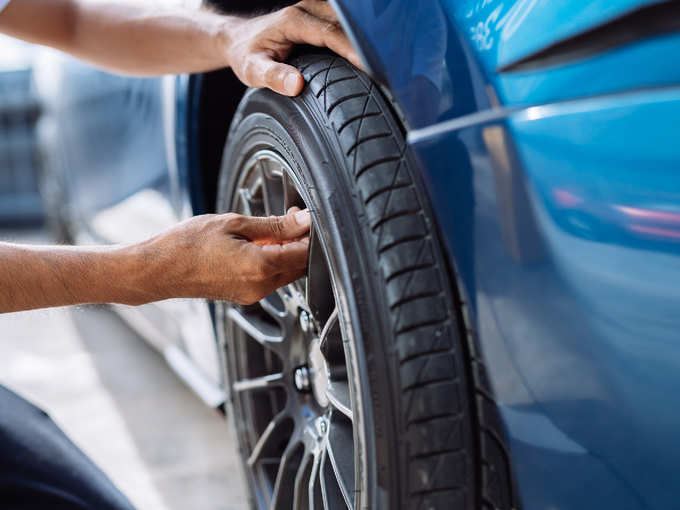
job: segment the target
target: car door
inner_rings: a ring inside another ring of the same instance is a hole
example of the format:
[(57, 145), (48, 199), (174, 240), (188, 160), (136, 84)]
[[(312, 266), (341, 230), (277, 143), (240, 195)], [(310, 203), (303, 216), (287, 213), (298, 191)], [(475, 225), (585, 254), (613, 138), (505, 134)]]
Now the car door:
[[(192, 215), (191, 209), (175, 159), (174, 144), (177, 99), (184, 77), (137, 78), (110, 74), (64, 55), (47, 50), (40, 57), (36, 66), (36, 80), (45, 108), (42, 130), (48, 171), (57, 172), (65, 184), (69, 215), (75, 239), (80, 244), (103, 244), (132, 243), (149, 237)], [(120, 306), (115, 308), (142, 336), (162, 352), (172, 367), (209, 405), (219, 405), (222, 399), (214, 333), (207, 304), (197, 300), (169, 300), (136, 308)]]

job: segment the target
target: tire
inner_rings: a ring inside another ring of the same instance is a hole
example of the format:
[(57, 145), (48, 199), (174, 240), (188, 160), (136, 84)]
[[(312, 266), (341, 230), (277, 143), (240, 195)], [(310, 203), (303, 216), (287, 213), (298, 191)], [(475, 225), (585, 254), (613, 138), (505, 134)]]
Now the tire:
[[(318, 311), (312, 285), (323, 259), (326, 265), (341, 331), (352, 412), (354, 481), (344, 481), (337, 461), (330, 460), (345, 500), (344, 506), (365, 509), (459, 509), (505, 507), (502, 501), (487, 498), (478, 453), (480, 441), (470, 364), (451, 280), (417, 167), (406, 145), (400, 123), (377, 86), (367, 76), (337, 56), (319, 54), (301, 56), (293, 62), (304, 75), (307, 85), (300, 97), (289, 99), (267, 90), (251, 90), (244, 97), (233, 120), (225, 148), (219, 185), (218, 212), (235, 210), (255, 214), (280, 214), (290, 205), (308, 206), (313, 220), (309, 274), (304, 289), (313, 321)], [(315, 499), (316, 472), (326, 486), (320, 497), (330, 497), (329, 479), (308, 455), (308, 446), (291, 448), (298, 426), (296, 417), (280, 437), (280, 451), (270, 454), (281, 461), (271, 475), (264, 475), (246, 462), (268, 429), (254, 419), (255, 397), (244, 396), (242, 378), (264, 362), (263, 354), (252, 355), (247, 339), (262, 310), (219, 303), (217, 310), (218, 332), (224, 352), (225, 380), (230, 382), (229, 402), (254, 508), (327, 508)], [(295, 400), (295, 407), (308, 409), (307, 424), (329, 417), (328, 444), (332, 444), (333, 418), (341, 415), (334, 406), (287, 388), (299, 388), (297, 373), (283, 373), (281, 382), (269, 395), (272, 417)], [(277, 173), (282, 173), (283, 201), (265, 197)], [(263, 205), (250, 192), (258, 164)], [(290, 300), (298, 285), (271, 299)], [(328, 368), (328, 395), (336, 385), (332, 368)], [(286, 484), (286, 471), (298, 471), (293, 484)], [(286, 360), (277, 360), (274, 367), (285, 372)], [(306, 482), (310, 491), (299, 500), (300, 489)], [(354, 490), (351, 499), (343, 492), (343, 483)], [(496, 473), (496, 482), (507, 483), (504, 473)], [(262, 309), (274, 309), (272, 303), (262, 302)]]

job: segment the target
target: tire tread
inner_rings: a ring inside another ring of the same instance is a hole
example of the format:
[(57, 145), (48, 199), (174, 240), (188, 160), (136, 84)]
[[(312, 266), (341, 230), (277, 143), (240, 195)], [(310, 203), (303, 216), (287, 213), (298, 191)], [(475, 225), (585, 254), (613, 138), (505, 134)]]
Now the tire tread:
[[(384, 282), (392, 327), (393, 344), (386, 349), (394, 351), (400, 390), (399, 401), (402, 438), (406, 453), (406, 488), (402, 492), (402, 508), (415, 509), (471, 508), (475, 506), (506, 510), (512, 508), (510, 466), (499, 431), (495, 404), (487, 398), (490, 392), (482, 363), (478, 354), (465, 352), (463, 345), (469, 348), (465, 330), (456, 307), (462, 304), (441, 285), (449, 279), (448, 270), (438, 250), (436, 235), (429, 219), (425, 196), (405, 161), (408, 156), (406, 143), (396, 123), (389, 118), (389, 106), (376, 85), (338, 56), (329, 55), (307, 66), (310, 56), (301, 57), (299, 67), (311, 91), (321, 104), (349, 161), (356, 188), (363, 202)], [(459, 367), (472, 362), (473, 381), (466, 385)], [(479, 431), (467, 424), (466, 409), (475, 409)], [(470, 451), (473, 443), (479, 444), (480, 452)], [(470, 486), (470, 480), (476, 480), (477, 487)], [(476, 442), (471, 436), (478, 433)]]

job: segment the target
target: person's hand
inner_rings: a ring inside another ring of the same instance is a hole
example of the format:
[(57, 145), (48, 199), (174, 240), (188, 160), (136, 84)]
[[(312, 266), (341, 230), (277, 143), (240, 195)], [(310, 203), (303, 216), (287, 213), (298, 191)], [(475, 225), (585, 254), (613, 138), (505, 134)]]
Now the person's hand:
[(156, 286), (153, 291), (165, 297), (198, 297), (235, 302), (239, 304), (253, 304), (278, 288), (304, 276), (307, 260), (310, 220), (309, 211), (292, 208), (286, 216), (252, 217), (235, 214), (197, 216), (178, 225), (142, 244), (147, 258), (155, 269), (151, 278)]
[(287, 58), (294, 44), (308, 44), (321, 47), (327, 47), (361, 68), (361, 62), (339, 24), (336, 16), (328, 2), (323, 0), (304, 0), (294, 5), (269, 14), (250, 19), (233, 19), (225, 28), (225, 36), (227, 40), (227, 59), (238, 78), (246, 85), (259, 88), (266, 87), (284, 95), (295, 96), (303, 90), (304, 78), (295, 67), (282, 63)]

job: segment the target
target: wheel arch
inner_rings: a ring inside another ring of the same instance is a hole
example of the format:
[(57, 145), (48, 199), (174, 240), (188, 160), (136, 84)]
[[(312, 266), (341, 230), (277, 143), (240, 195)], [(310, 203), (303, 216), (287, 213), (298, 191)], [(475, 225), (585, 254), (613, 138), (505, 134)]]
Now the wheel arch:
[[(246, 88), (229, 68), (214, 71), (189, 75), (186, 85), (176, 92), (180, 95), (178, 103), (184, 103), (184, 110), (177, 113), (183, 117), (182, 122), (177, 122), (176, 140), (178, 157), (186, 178), (187, 190), (193, 214), (213, 213), (216, 209), (216, 194), (223, 149), (234, 113), (245, 92)], [(251, 16), (257, 13), (270, 11), (294, 3), (283, 0), (203, 0), (202, 7), (230, 14)]]
[[(187, 179), (188, 192), (193, 214), (211, 213), (216, 211), (215, 203), (218, 179), (223, 150), (233, 116), (246, 88), (229, 68), (215, 71), (191, 75), (182, 89), (177, 92), (183, 96), (186, 111), (178, 113), (184, 116), (184, 122), (178, 122), (176, 137), (179, 141), (177, 151)], [(251, 15), (284, 7), (295, 3), (289, 0), (204, 0), (203, 6), (232, 14)], [(371, 76), (384, 85), (386, 81), (382, 75), (374, 69), (377, 64), (375, 56), (369, 59), (367, 40), (361, 33), (360, 27), (349, 22), (344, 14), (342, 1), (330, 0), (340, 19), (342, 26), (352, 42), (359, 52)], [(399, 114), (400, 119), (404, 124), (404, 116)]]

